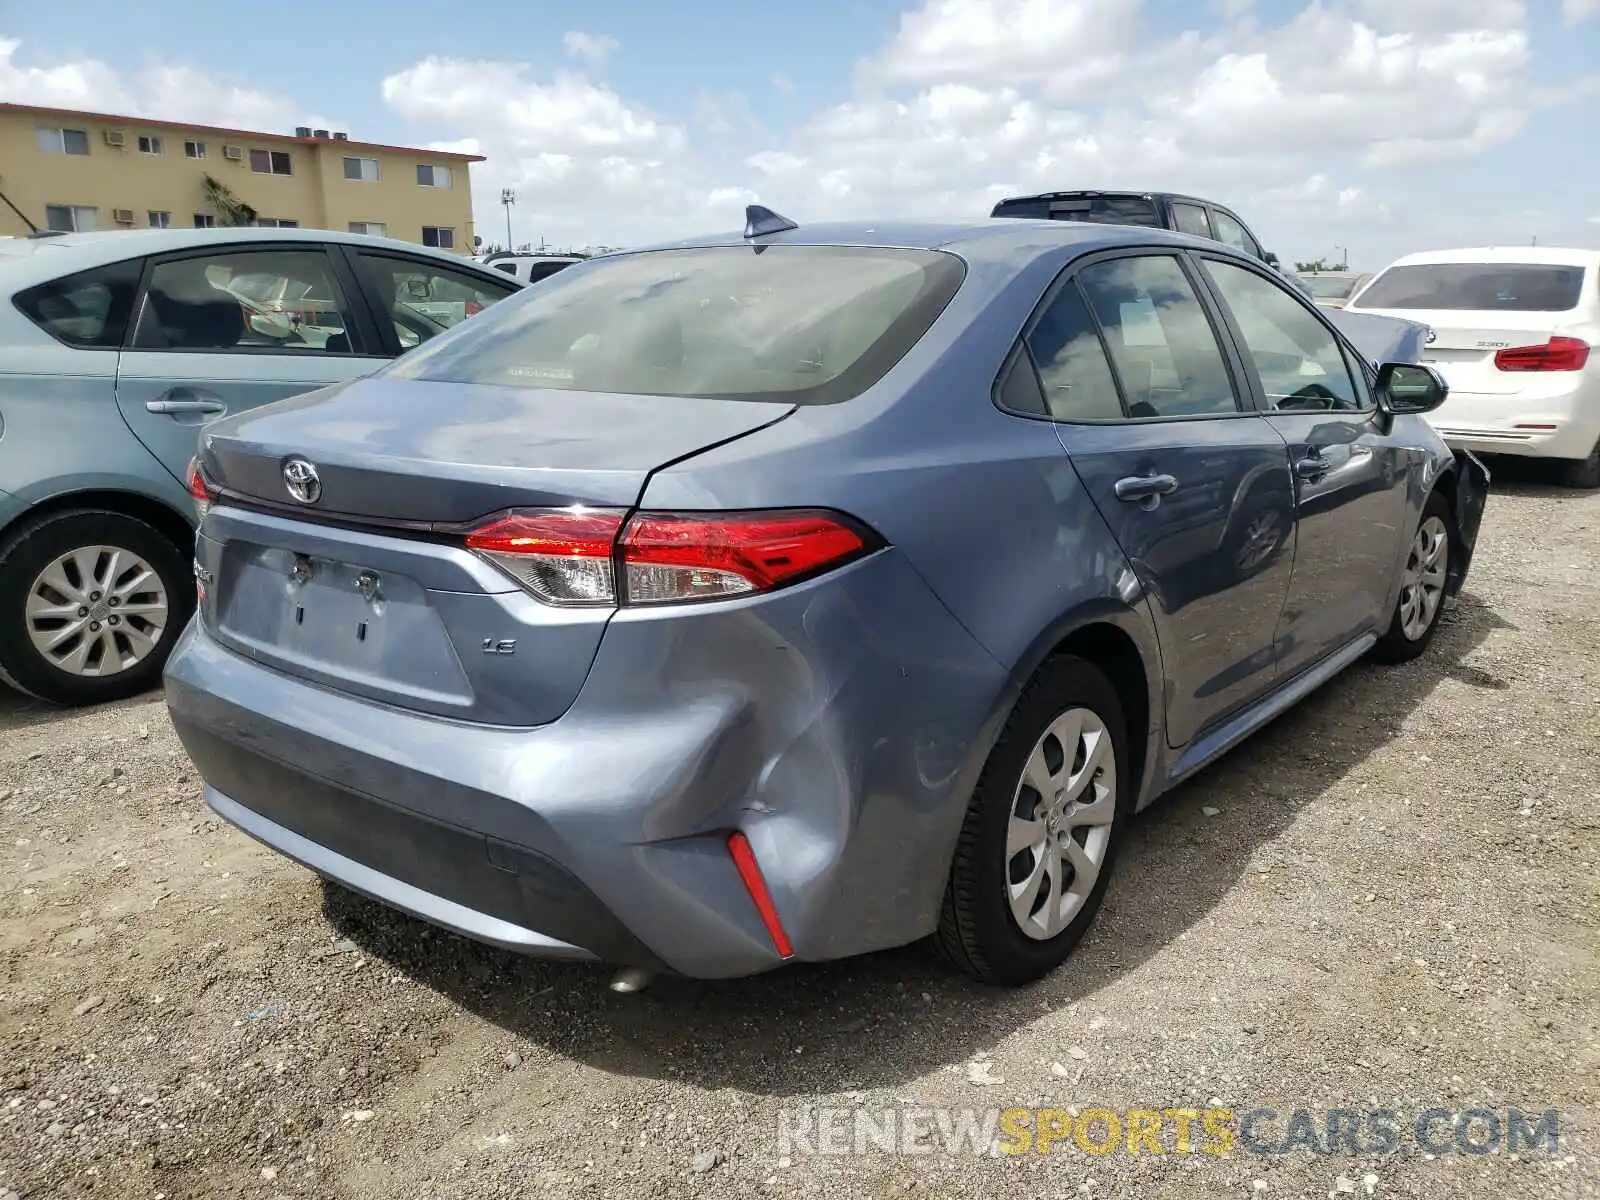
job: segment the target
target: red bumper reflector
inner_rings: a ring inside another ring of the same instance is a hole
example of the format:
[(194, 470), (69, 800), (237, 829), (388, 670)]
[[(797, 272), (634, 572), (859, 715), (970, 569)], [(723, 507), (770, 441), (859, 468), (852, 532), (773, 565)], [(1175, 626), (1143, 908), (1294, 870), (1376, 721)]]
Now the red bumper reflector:
[(748, 839), (743, 832), (735, 831), (728, 836), (728, 847), (741, 878), (780, 956), (786, 959), (793, 956), (793, 948), (783, 928)]

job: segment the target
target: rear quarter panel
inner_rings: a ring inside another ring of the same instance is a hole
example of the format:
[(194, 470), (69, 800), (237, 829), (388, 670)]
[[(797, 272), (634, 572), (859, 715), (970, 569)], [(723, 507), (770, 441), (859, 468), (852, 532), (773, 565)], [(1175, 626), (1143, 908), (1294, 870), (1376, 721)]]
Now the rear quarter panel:
[[(1121, 628), (1139, 649), (1150, 685), (1149, 712), (1159, 713), (1160, 666), (1151, 621), (1127, 563), (1089, 500), (1050, 423), (1002, 414), (990, 399), (996, 374), (1035, 302), (1068, 256), (1040, 260), (1019, 276), (993, 268), (989, 279), (978, 266), (928, 335), (876, 387), (843, 405), (804, 407), (774, 426), (656, 473), (647, 484), (640, 504), (653, 509), (828, 507), (846, 512), (877, 529), (956, 622), (927, 656), (954, 664), (967, 661), (969, 638), (995, 663), (993, 673), (966, 671), (960, 696), (911, 687), (895, 689), (895, 728), (938, 731), (940, 746), (896, 736), (897, 745), (872, 746), (846, 737), (847, 731), (890, 727), (875, 710), (837, 712), (825, 726), (837, 764), (838, 805), (861, 805), (834, 827), (865, 834), (830, 846), (831, 893), (864, 910), (877, 903), (911, 904), (930, 929), (971, 789), (1020, 688), (1057, 642), (1075, 628), (1098, 620)], [(788, 776), (785, 759), (803, 754), (801, 744), (779, 750), (767, 775)], [(917, 846), (905, 845), (905, 830), (919, 830)]]

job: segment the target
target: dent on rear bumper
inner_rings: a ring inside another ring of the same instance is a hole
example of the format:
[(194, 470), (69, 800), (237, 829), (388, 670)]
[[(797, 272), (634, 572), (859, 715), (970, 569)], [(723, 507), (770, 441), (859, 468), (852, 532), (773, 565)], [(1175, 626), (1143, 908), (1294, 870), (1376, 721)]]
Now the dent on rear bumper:
[[(968, 791), (974, 745), (1005, 682), (1005, 672), (954, 620), (892, 549), (830, 576), (757, 600), (666, 610), (628, 610), (611, 621), (581, 694), (560, 721), (528, 730), (485, 727), (403, 712), (302, 683), (241, 658), (191, 625), (167, 665), (168, 702), (178, 733), (210, 784), (247, 812), (266, 807), (264, 788), (295, 788), (377, 804), (484, 843), (483, 870), (504, 870), (507, 849), (561, 865), (629, 934), (622, 950), (577, 944), (603, 958), (628, 958), (631, 938), (655, 964), (698, 977), (727, 977), (765, 970), (780, 961), (724, 847), (729, 829), (746, 831), (799, 959), (833, 958), (905, 943), (933, 930)], [(313, 867), (393, 904), (476, 937), (546, 954), (537, 941), (488, 937), (473, 914), (439, 908), (448, 888), (403, 895), (350, 871), (355, 855), (312, 863), (313, 848), (290, 845), (259, 826), (250, 832)], [(537, 895), (517, 927), (563, 942), (541, 922)]]

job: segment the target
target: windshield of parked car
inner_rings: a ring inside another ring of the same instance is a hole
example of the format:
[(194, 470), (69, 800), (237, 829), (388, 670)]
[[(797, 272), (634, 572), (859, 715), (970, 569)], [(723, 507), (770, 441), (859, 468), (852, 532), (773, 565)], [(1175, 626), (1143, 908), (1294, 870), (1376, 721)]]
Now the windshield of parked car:
[(1359, 307), (1406, 310), (1453, 310), (1551, 312), (1572, 310), (1578, 304), (1585, 269), (1578, 265), (1490, 263), (1437, 263), (1394, 266), (1380, 275), (1360, 294)]
[(1332, 275), (1302, 274), (1297, 277), (1307, 286), (1311, 295), (1317, 299), (1346, 299), (1350, 294), (1358, 277), (1351, 275)]
[(850, 398), (872, 384), (905, 355), (938, 316), (965, 276), (962, 261), (943, 252), (893, 248), (805, 246), (723, 246), (620, 255), (568, 268), (390, 367), (395, 378), (593, 392), (758, 399), (777, 397), (793, 403), (827, 403)]

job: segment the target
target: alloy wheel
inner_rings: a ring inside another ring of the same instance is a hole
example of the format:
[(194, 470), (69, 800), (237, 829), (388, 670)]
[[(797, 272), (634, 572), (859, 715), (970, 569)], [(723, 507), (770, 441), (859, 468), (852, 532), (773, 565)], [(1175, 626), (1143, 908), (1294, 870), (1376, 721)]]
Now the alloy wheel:
[(25, 621), (34, 650), (55, 667), (75, 676), (108, 676), (124, 671), (145, 660), (159, 645), (169, 617), (168, 595), (159, 575), (144, 558), (122, 547), (100, 545), (79, 547), (55, 559), (35, 578), (25, 597)]
[(1448, 536), (1443, 520), (1437, 516), (1428, 516), (1420, 525), (1412, 542), (1402, 580), (1399, 616), (1402, 632), (1408, 640), (1417, 641), (1427, 633), (1441, 604), (1447, 577), (1448, 559)]
[(1031, 939), (1048, 940), (1063, 932), (1086, 903), (1106, 861), (1117, 804), (1116, 756), (1112, 738), (1100, 716), (1086, 708), (1071, 708), (1050, 723), (1028, 757), (1013, 796), (1006, 841), (1006, 899), (1015, 924)]

